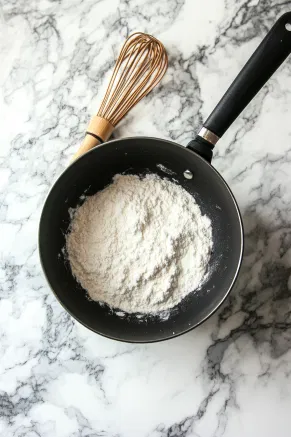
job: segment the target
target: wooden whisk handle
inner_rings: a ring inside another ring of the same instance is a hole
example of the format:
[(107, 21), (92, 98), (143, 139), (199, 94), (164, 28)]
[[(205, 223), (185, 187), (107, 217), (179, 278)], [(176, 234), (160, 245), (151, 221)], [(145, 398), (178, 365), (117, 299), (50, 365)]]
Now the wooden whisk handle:
[(99, 116), (94, 116), (91, 120), (87, 128), (86, 135), (80, 147), (73, 157), (73, 161), (78, 158), (85, 153), (96, 146), (101, 144), (109, 139), (113, 131), (114, 127), (108, 120)]

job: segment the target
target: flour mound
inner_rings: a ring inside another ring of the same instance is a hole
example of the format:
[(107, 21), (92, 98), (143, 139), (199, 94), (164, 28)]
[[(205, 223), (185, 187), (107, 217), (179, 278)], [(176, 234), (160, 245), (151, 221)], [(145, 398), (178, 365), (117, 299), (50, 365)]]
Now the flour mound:
[(194, 199), (185, 189), (166, 179), (162, 179), (156, 175), (151, 174), (141, 178), (135, 175), (115, 175), (112, 184), (96, 194), (87, 198), (81, 207), (76, 209), (71, 224), (69, 233), (66, 238), (66, 247), (73, 275), (93, 300), (104, 302), (111, 307), (120, 309), (129, 313), (154, 313), (172, 308), (182, 300), (186, 295), (200, 286), (207, 276), (207, 268), (213, 244), (212, 239), (212, 229), (210, 219), (202, 213)]

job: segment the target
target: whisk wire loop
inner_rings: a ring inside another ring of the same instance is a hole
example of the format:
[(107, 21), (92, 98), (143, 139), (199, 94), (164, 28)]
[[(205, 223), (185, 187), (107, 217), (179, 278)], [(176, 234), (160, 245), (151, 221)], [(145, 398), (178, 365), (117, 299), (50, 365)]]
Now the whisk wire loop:
[(153, 89), (162, 78), (166, 71), (168, 63), (167, 55), (164, 47), (160, 41), (150, 35), (139, 33), (135, 33), (130, 36), (123, 45), (106, 92), (97, 115), (108, 120), (114, 127), (127, 113), (134, 106)]

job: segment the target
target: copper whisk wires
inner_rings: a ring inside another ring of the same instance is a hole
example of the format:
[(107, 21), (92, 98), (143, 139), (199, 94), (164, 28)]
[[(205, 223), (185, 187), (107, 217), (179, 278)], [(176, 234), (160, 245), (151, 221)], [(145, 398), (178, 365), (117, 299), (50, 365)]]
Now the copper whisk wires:
[(128, 112), (134, 106), (156, 86), (165, 74), (168, 64), (167, 54), (162, 43), (152, 36), (141, 33), (135, 33), (128, 38), (122, 48), (114, 69), (111, 79), (97, 115), (108, 120), (114, 127)]

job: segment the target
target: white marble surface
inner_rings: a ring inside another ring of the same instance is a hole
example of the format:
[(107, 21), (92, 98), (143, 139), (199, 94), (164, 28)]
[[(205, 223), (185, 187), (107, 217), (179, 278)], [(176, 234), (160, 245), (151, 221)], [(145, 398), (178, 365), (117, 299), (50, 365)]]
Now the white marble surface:
[(291, 1), (265, 0), (159, 0), (65, 0), (53, 1), (1, 0), (0, 37), (1, 124), (0, 135), (0, 217), (1, 253), (0, 276), (0, 436), (5, 437), (220, 437), (289, 437), (291, 432), (291, 173), (291, 59), (286, 62), (217, 146), (213, 163), (231, 186), (241, 208), (245, 229), (246, 247), (242, 269), (236, 287), (220, 311), (199, 328), (179, 338), (159, 344), (147, 345), (122, 344), (97, 336), (79, 325), (62, 309), (51, 293), (41, 271), (37, 250), (38, 222), (43, 200), (52, 182), (67, 164), (81, 139), (88, 119), (94, 111), (123, 39), (130, 33), (137, 30), (152, 33), (165, 43), (170, 57), (170, 67), (162, 84), (132, 112), (115, 132), (116, 137), (138, 134), (174, 139), (185, 146), (275, 19), (291, 7)]

